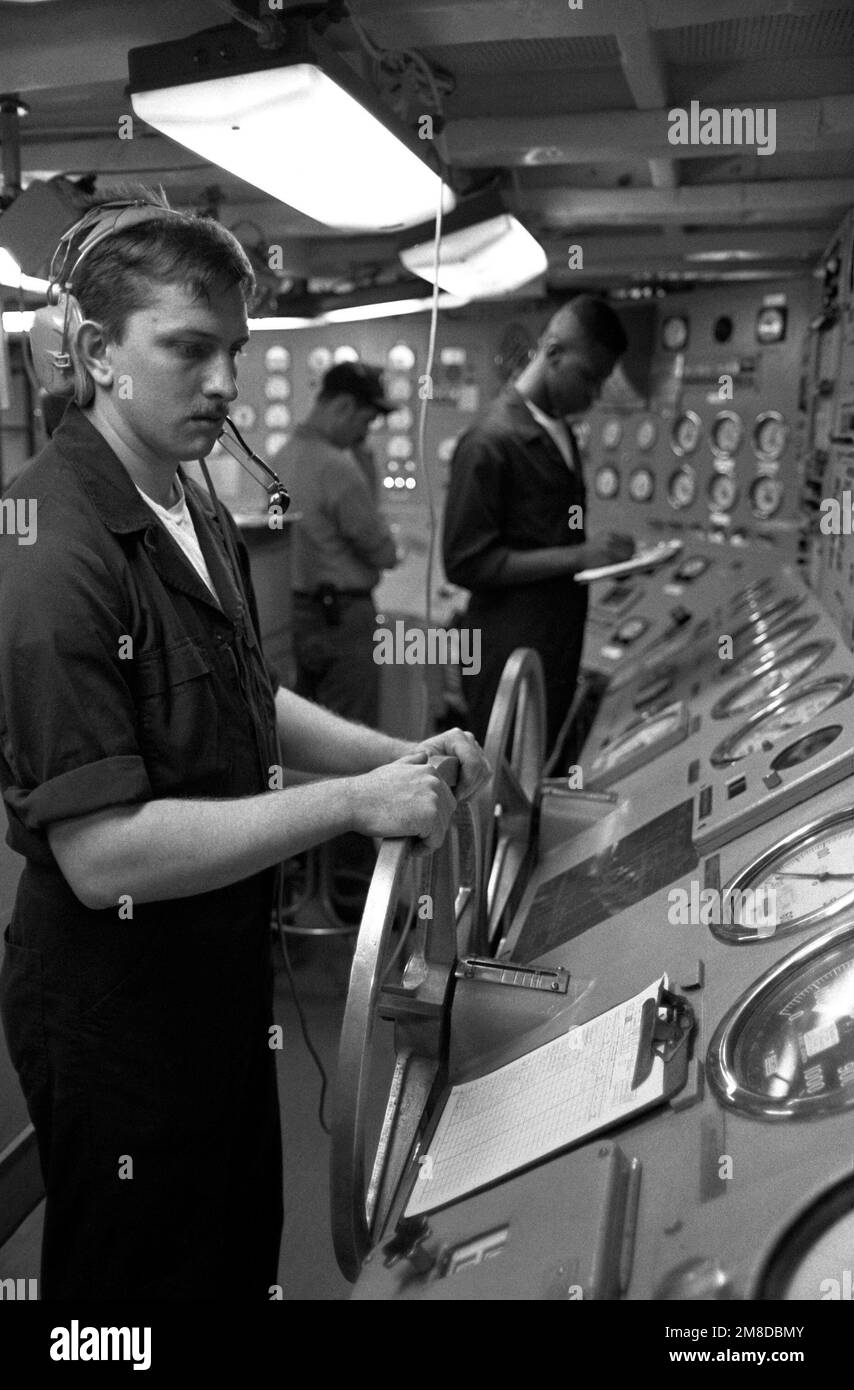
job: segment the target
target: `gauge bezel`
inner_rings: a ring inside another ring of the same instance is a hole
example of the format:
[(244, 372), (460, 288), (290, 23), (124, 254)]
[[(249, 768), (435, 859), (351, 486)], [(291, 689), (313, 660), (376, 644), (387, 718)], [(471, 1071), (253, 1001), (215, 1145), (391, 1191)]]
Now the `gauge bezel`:
[[(784, 417), (779, 411), (772, 410), (760, 413), (757, 417), (753, 427), (752, 436), (754, 452), (758, 459), (776, 461), (781, 458), (787, 447), (791, 433), (790, 428)], [(783, 433), (783, 442), (778, 450), (770, 452), (759, 445), (759, 434), (767, 421), (774, 421), (782, 427)]]
[[(758, 674), (768, 666), (774, 664), (778, 657), (815, 625), (815, 618), (805, 614), (786, 618), (776, 631), (766, 634), (763, 642), (740, 657), (734, 660), (732, 668), (723, 678), (730, 679), (737, 674), (743, 676)], [(768, 653), (763, 654), (763, 647), (769, 647)], [(781, 642), (782, 638), (782, 644), (778, 646), (773, 644)], [(783, 636), (791, 629), (788, 636)]]
[[(709, 444), (712, 454), (719, 459), (732, 459), (740, 448), (743, 442), (745, 431), (744, 423), (740, 415), (733, 411), (726, 410), (718, 413), (712, 422), (709, 432)], [(735, 445), (732, 449), (726, 449), (716, 443), (715, 432), (718, 426), (725, 421), (729, 421), (735, 424), (737, 431), (737, 439)]]
[[(694, 411), (689, 409), (681, 412), (675, 421), (671, 430), (670, 441), (672, 452), (679, 458), (689, 457), (695, 453), (699, 447), (703, 433), (702, 418)], [(676, 439), (677, 430), (683, 420), (690, 420), (697, 430), (696, 442), (688, 449)]]
[[(655, 489), (655, 476), (650, 468), (642, 466), (633, 470), (628, 479), (628, 492), (631, 500), (639, 504), (648, 504), (653, 500)], [(642, 476), (648, 480), (649, 487), (645, 496), (637, 496), (633, 490), (634, 481)]]
[[(735, 508), (738, 502), (740, 492), (737, 480), (730, 474), (714, 473), (710, 479), (706, 491), (706, 503), (711, 511), (723, 514), (727, 514)], [(713, 498), (713, 491), (722, 481), (732, 486), (732, 498), (725, 504), (721, 504)]]
[[(734, 875), (730, 878), (721, 891), (721, 898), (725, 903), (727, 894), (752, 889), (757, 879), (773, 874), (773, 864), (797, 850), (804, 849), (824, 836), (835, 827), (847, 823), (854, 825), (854, 807), (827, 813), (806, 822), (758, 853)], [(712, 934), (729, 944), (759, 944), (801, 931), (854, 909), (854, 886), (841, 905), (823, 906), (775, 927), (773, 934), (764, 937), (736, 923), (711, 924)]]
[(765, 575), (751, 583), (731, 601), (728, 611), (734, 614), (744, 607), (749, 607), (751, 603), (757, 601), (762, 602), (774, 591), (776, 584), (775, 578), (769, 575)]
[[(737, 757), (727, 756), (725, 750), (773, 715), (777, 714), (795, 699), (801, 699), (810, 695), (823, 686), (842, 681), (840, 691), (831, 702), (822, 709), (821, 714), (848, 697), (854, 689), (854, 679), (841, 673), (820, 677), (803, 685), (798, 685), (774, 698), (755, 714), (751, 716), (736, 730), (718, 743), (710, 755), (710, 761), (713, 767), (728, 767), (742, 761), (751, 754), (744, 754)], [(791, 733), (803, 726), (793, 724)]]
[[(674, 314), (668, 316), (662, 323), (660, 336), (661, 344), (666, 350), (674, 352), (681, 351), (687, 344), (690, 332), (689, 319), (682, 315)], [(671, 343), (667, 341), (668, 335), (672, 330), (671, 326), (679, 325), (679, 342)]]
[[(629, 723), (606, 747), (599, 750), (592, 763), (588, 785), (592, 789), (630, 775), (679, 743), (688, 735), (689, 712), (686, 703), (680, 700), (657, 710), (653, 713), (643, 713)], [(658, 723), (664, 725), (661, 735), (652, 743), (619, 756), (621, 747), (640, 731)]]
[[(612, 464), (608, 463), (600, 466), (595, 475), (593, 481), (594, 491), (597, 497), (601, 500), (611, 501), (619, 495), (620, 487), (620, 477), (618, 469)], [(615, 482), (614, 490), (610, 492), (604, 493), (599, 489), (599, 480), (603, 474), (609, 474), (613, 475)]]
[[(650, 417), (646, 417), (638, 423), (635, 432), (635, 446), (643, 452), (647, 452), (655, 446), (658, 438), (658, 422), (654, 419)], [(641, 435), (642, 431), (650, 431), (650, 436), (647, 443), (641, 442)]]
[(733, 646), (752, 648), (764, 644), (768, 637), (805, 602), (805, 595), (787, 595), (775, 600), (772, 604), (760, 609), (732, 634)]
[(834, 1182), (817, 1196), (789, 1222), (768, 1256), (757, 1279), (753, 1298), (763, 1301), (802, 1301), (788, 1298), (788, 1292), (799, 1273), (805, 1259), (841, 1219), (849, 1215), (854, 1207), (854, 1178), (850, 1174)]
[[(709, 714), (712, 719), (721, 719), (752, 714), (755, 710), (764, 706), (767, 700), (775, 698), (803, 680), (829, 657), (837, 649), (833, 639), (824, 638), (804, 643), (801, 647), (780, 655), (775, 660), (767, 662), (764, 669), (755, 672), (742, 680), (732, 689), (720, 697), (712, 707)], [(769, 690), (762, 691), (754, 703), (734, 711), (729, 707), (739, 695), (766, 675), (782, 660), (788, 661), (811, 649), (815, 654), (815, 659), (799, 675), (792, 677)]]
[[(784, 486), (779, 479), (766, 474), (762, 474), (753, 480), (748, 492), (748, 497), (752, 514), (760, 520), (769, 519), (776, 515), (782, 506), (784, 495)], [(770, 508), (762, 508), (755, 501), (755, 493), (761, 485), (766, 483), (774, 486), (777, 490), (777, 496), (775, 504)]]
[[(668, 480), (666, 495), (669, 504), (675, 511), (683, 511), (694, 505), (697, 499), (698, 482), (695, 470), (689, 465), (683, 463), (672, 472)], [(672, 490), (675, 479), (681, 475), (689, 480), (692, 490), (691, 498), (685, 501), (680, 501), (674, 498)]]
[(839, 1113), (854, 1106), (854, 1086), (842, 1088), (831, 1096), (802, 1097), (783, 1102), (771, 1100), (741, 1083), (736, 1070), (734, 1054), (751, 1013), (760, 1005), (763, 996), (772, 993), (789, 975), (794, 976), (800, 968), (854, 935), (854, 922), (843, 923), (811, 937), (760, 975), (735, 1002), (717, 1025), (707, 1050), (706, 1069), (710, 1084), (720, 1103), (757, 1118), (772, 1121), (808, 1118), (823, 1114)]

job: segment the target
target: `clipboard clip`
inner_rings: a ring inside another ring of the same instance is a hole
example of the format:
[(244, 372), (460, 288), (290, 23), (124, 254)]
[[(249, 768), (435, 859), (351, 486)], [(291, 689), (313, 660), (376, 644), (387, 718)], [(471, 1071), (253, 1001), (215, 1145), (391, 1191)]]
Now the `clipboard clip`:
[(647, 999), (642, 1006), (641, 1027), (637, 1058), (631, 1088), (636, 1090), (650, 1075), (654, 1056), (661, 1057), (667, 1067), (678, 1057), (683, 1071), (687, 1068), (688, 1046), (695, 1024), (694, 1011), (687, 999), (663, 986), (657, 999)]

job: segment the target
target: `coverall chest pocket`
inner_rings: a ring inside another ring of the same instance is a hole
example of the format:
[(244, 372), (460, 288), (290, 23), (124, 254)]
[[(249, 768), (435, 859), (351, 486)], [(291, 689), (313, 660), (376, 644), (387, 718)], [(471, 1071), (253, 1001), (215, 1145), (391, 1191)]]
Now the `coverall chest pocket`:
[(227, 793), (230, 768), (227, 737), (222, 727), (221, 703), (217, 691), (217, 678), (207, 654), (190, 637), (174, 643), (143, 652), (136, 658), (135, 671), (142, 751), (155, 795), (163, 795), (178, 792), (183, 796), (194, 793), (207, 795)]

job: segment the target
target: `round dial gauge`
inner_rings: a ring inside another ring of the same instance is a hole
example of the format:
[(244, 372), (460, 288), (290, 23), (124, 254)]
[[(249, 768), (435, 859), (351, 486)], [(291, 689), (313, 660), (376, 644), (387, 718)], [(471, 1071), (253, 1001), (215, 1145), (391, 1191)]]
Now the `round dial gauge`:
[(767, 643), (781, 625), (804, 600), (803, 596), (794, 596), (778, 600), (760, 609), (743, 625), (733, 635), (733, 657), (737, 660), (748, 650)]
[(814, 719), (831, 706), (849, 695), (854, 684), (848, 676), (839, 675), (820, 678), (803, 686), (797, 687), (788, 694), (775, 700), (771, 707), (752, 717), (742, 728), (719, 744), (710, 755), (713, 766), (728, 766), (756, 752), (772, 750), (789, 731)]
[(654, 703), (671, 689), (673, 682), (673, 673), (671, 669), (660, 673), (651, 679), (647, 679), (638, 689), (634, 701), (634, 708), (641, 709)]
[(750, 489), (750, 503), (753, 514), (761, 519), (769, 518), (776, 514), (781, 505), (783, 496), (783, 485), (778, 479), (764, 476), (755, 479)]
[(854, 929), (849, 925), (826, 930), (783, 958), (752, 985), (720, 1023), (710, 1043), (707, 1066), (711, 1086), (724, 1104), (770, 1120), (804, 1117), (844, 1110), (854, 1104)]
[(390, 413), (386, 418), (386, 423), (387, 427), (390, 432), (405, 432), (411, 430), (413, 425), (413, 414), (411, 409), (407, 405), (402, 407)]
[(392, 346), (388, 352), (388, 363), (394, 370), (409, 371), (414, 367), (416, 359), (414, 351), (408, 344), (399, 343)]
[(634, 641), (646, 631), (649, 625), (646, 619), (638, 617), (630, 617), (623, 622), (617, 630), (614, 640), (623, 644), (629, 644)]
[(831, 919), (854, 905), (854, 810), (849, 808), (832, 813), (806, 825), (773, 844), (744, 867), (722, 891), (722, 899), (731, 909), (724, 914), (732, 920), (712, 927), (713, 932), (722, 939), (740, 944), (787, 934)]
[(738, 494), (738, 489), (736, 481), (732, 476), (721, 474), (715, 474), (710, 480), (707, 499), (711, 509), (721, 512), (729, 512), (735, 504)]
[(359, 361), (359, 353), (353, 346), (342, 344), (333, 351), (333, 360), (336, 365), (344, 363), (355, 362)]
[(593, 769), (597, 775), (610, 770), (616, 765), (636, 755), (654, 747), (657, 743), (672, 734), (683, 718), (683, 707), (677, 704), (631, 725), (606, 749), (602, 750), (594, 760)]
[(759, 311), (756, 322), (756, 338), (761, 343), (770, 343), (779, 341), (785, 336), (786, 318), (785, 310), (777, 307), (767, 306)]
[(837, 739), (842, 731), (842, 725), (836, 724), (826, 726), (806, 734), (783, 749), (772, 759), (771, 767), (774, 771), (793, 768), (816, 756)]
[(738, 660), (734, 661), (729, 671), (724, 674), (728, 676), (737, 675), (745, 676), (764, 667), (770, 661), (775, 661), (781, 652), (787, 649), (807, 633), (814, 625), (814, 618), (804, 615), (789, 620), (774, 628), (771, 635), (766, 634), (764, 641), (759, 647), (750, 650)]
[(654, 476), (648, 468), (640, 468), (633, 471), (630, 476), (628, 488), (630, 497), (637, 502), (646, 502), (652, 498), (654, 491)]
[(264, 449), (266, 454), (270, 456), (274, 455), (286, 445), (289, 438), (288, 434), (281, 432), (272, 432), (265, 437)]
[(331, 349), (325, 346), (318, 346), (309, 353), (307, 361), (310, 371), (315, 374), (325, 372), (333, 363), (333, 355)]
[(699, 444), (702, 433), (702, 423), (699, 416), (694, 411), (685, 411), (676, 421), (673, 427), (671, 442), (672, 451), (680, 457), (694, 452)]
[(395, 376), (387, 383), (386, 394), (389, 400), (396, 404), (402, 404), (410, 400), (412, 395), (412, 383), (408, 378), (401, 376)]
[(265, 353), (264, 360), (267, 371), (283, 371), (289, 368), (291, 361), (291, 355), (288, 349), (282, 345), (272, 345)]
[(610, 499), (615, 497), (619, 490), (619, 474), (613, 466), (605, 465), (596, 472), (594, 484), (596, 495), (603, 499)]
[(636, 444), (639, 449), (646, 451), (653, 447), (657, 438), (657, 423), (652, 419), (648, 418), (641, 421), (638, 426), (636, 432)]
[(777, 696), (818, 667), (834, 650), (834, 643), (829, 639), (805, 644), (789, 654), (767, 664), (766, 668), (740, 684), (717, 702), (710, 711), (712, 718), (727, 718), (739, 714), (750, 714), (763, 707), (769, 699)]
[(741, 608), (751, 606), (757, 602), (764, 599), (774, 590), (775, 583), (772, 577), (766, 576), (750, 585), (733, 600), (730, 605), (730, 612), (737, 613)]
[(779, 459), (785, 449), (788, 438), (788, 428), (780, 412), (765, 412), (757, 417), (753, 435), (755, 451), (761, 457), (774, 460)]
[(689, 507), (696, 497), (697, 485), (695, 474), (686, 465), (674, 471), (669, 480), (667, 494), (669, 503), (676, 509), (683, 509)]
[(744, 428), (740, 416), (734, 412), (726, 411), (718, 414), (712, 425), (710, 435), (710, 446), (713, 453), (719, 457), (730, 457), (737, 452), (743, 437)]
[(291, 394), (291, 384), (287, 377), (280, 376), (271, 376), (265, 381), (264, 390), (265, 395), (268, 400), (287, 400)]
[(762, 1274), (758, 1290), (751, 1296), (763, 1301), (814, 1301), (828, 1298), (828, 1279), (836, 1288), (836, 1297), (850, 1297), (846, 1292), (839, 1293), (840, 1274), (844, 1290), (845, 1271), (849, 1269), (851, 1248), (854, 1244), (854, 1182), (848, 1178), (829, 1189), (788, 1229), (776, 1248)]
[(688, 338), (688, 321), (680, 316), (670, 316), (663, 322), (661, 333), (661, 339), (664, 347), (671, 351), (677, 351), (684, 347)]
[(605, 422), (602, 431), (601, 440), (603, 447), (610, 449), (616, 448), (620, 444), (623, 433), (622, 423), (618, 419), (612, 418)]
[(291, 413), (288, 407), (283, 404), (274, 404), (266, 408), (264, 415), (264, 420), (265, 426), (269, 429), (286, 429), (290, 423), (291, 417)]
[(691, 582), (702, 574), (708, 569), (710, 561), (707, 557), (699, 556), (695, 556), (684, 559), (675, 572), (673, 577), (676, 582)]
[(402, 435), (395, 435), (388, 439), (388, 456), (393, 459), (397, 460), (411, 458), (413, 451), (412, 439), (408, 436)]
[(584, 452), (588, 447), (591, 435), (591, 427), (590, 422), (585, 420), (572, 423), (572, 428), (578, 448)]
[(236, 426), (241, 430), (254, 428), (257, 416), (254, 407), (246, 403), (240, 403), (232, 406), (229, 413), (231, 418)]

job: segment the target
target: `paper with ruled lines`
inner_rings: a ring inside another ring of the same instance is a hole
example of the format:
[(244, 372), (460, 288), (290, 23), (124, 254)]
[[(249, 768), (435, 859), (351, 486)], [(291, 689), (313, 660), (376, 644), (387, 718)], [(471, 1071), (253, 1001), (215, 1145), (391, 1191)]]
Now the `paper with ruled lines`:
[(615, 1124), (664, 1097), (664, 1061), (655, 1055), (649, 1077), (634, 1091), (631, 1087), (638, 1053), (644, 1001), (658, 998), (668, 979), (665, 975), (636, 996), (528, 1054), (484, 1076), (451, 1088), (428, 1152), (419, 1158), (419, 1174), (405, 1212), (408, 1217), (444, 1205)]

